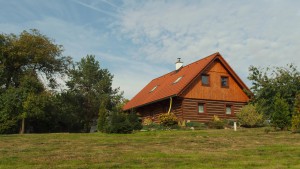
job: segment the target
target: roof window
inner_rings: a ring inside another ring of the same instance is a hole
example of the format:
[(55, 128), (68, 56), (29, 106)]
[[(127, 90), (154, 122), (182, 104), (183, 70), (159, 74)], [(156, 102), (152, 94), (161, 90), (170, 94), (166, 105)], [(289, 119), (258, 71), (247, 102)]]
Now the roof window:
[(173, 83), (174, 84), (178, 83), (182, 78), (184, 76), (181, 76), (177, 78)]
[(151, 89), (150, 92), (150, 93), (154, 91), (158, 86), (157, 85)]

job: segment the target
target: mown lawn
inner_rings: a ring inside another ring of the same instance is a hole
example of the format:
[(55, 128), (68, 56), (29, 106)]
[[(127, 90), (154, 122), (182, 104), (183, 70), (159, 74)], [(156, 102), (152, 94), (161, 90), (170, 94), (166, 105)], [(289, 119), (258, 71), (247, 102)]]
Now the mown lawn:
[(236, 132), (229, 130), (210, 130), (188, 131), (164, 131), (140, 132), (126, 135), (122, 134), (104, 134), (100, 133), (86, 134), (36, 134), (14, 135), (0, 135), (0, 168), (10, 169), (25, 168), (223, 168), (252, 168), (268, 168), (272, 169), (291, 168), (300, 168), (300, 134), (292, 134), (289, 132), (271, 132), (267, 134), (262, 129), (241, 129)]

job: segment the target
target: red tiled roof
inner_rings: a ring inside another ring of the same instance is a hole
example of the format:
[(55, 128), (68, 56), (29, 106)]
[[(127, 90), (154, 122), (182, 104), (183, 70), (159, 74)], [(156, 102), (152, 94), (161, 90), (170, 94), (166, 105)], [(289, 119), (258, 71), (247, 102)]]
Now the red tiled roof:
[[(124, 110), (128, 110), (132, 108), (138, 107), (170, 97), (179, 95), (192, 80), (201, 72), (217, 57), (223, 57), (219, 53), (215, 53), (202, 59), (185, 66), (176, 71), (175, 70), (153, 80), (147, 85), (135, 96), (123, 107)], [(173, 83), (180, 77), (182, 77), (177, 83)], [(151, 92), (151, 90), (155, 88), (157, 85), (156, 89)]]

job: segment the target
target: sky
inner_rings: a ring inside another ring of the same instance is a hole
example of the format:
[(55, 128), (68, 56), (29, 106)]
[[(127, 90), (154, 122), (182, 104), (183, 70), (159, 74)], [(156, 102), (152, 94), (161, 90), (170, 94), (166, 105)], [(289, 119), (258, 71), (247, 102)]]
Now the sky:
[(294, 0), (168, 0), (57, 0), (0, 0), (0, 33), (8, 33), (20, 34), (23, 30), (36, 29), (53, 40), (57, 44), (63, 45), (64, 49), (63, 55), (71, 56), (75, 62), (89, 54), (95, 55), (102, 68), (108, 69), (114, 76), (113, 87), (120, 87), (126, 98), (130, 99), (135, 95), (147, 84), (153, 79), (174, 70), (176, 61), (179, 56), (186, 65), (216, 52), (220, 53), (245, 83), (251, 88), (251, 82), (247, 79), (249, 66), (263, 67), (284, 66), (291, 63), (300, 66), (300, 56), (297, 52), (300, 48), (300, 0)]

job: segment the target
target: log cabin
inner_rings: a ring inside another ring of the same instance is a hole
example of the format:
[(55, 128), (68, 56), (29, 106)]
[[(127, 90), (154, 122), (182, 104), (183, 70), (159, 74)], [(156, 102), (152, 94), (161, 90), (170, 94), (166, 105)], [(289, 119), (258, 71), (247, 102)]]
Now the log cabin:
[(184, 66), (179, 57), (176, 63), (176, 69), (164, 75), (154, 79), (148, 84), (123, 107), (123, 110), (127, 111), (134, 110), (141, 115), (142, 118), (151, 118), (156, 122), (158, 122), (158, 116), (163, 113), (172, 112), (176, 115), (179, 120), (186, 120), (200, 122), (207, 122), (212, 120), (214, 115), (224, 119), (236, 119), (235, 115), (250, 99), (248, 95), (249, 89), (224, 59), (218, 52), (190, 64)]

